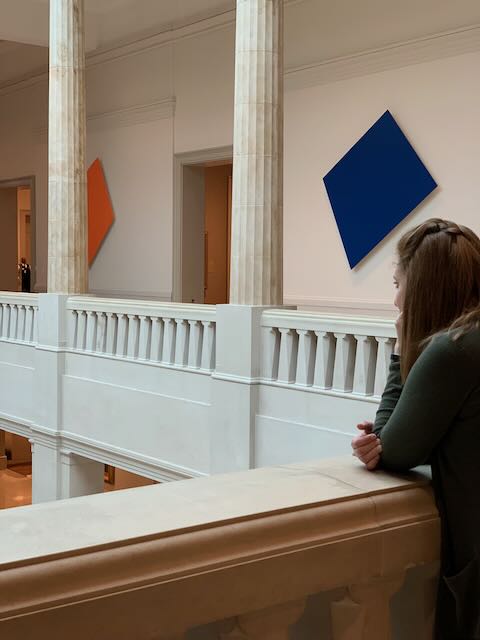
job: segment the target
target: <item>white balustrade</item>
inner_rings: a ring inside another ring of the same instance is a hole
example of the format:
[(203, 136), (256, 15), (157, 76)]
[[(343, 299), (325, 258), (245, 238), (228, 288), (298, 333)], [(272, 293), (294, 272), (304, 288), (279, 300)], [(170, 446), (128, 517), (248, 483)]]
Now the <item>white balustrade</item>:
[(316, 391), (331, 392), (336, 394), (366, 397), (379, 397), (386, 383), (390, 358), (395, 340), (395, 329), (393, 321), (386, 319), (358, 318), (324, 315), (291, 311), (264, 311), (262, 318), (262, 379), (264, 383), (287, 385), (298, 388), (311, 388)]
[[(82, 352), (94, 355), (154, 363), (171, 367), (208, 372), (212, 372), (215, 367), (215, 337), (216, 315), (215, 308), (204, 305), (163, 304), (151, 302), (141, 302), (83, 297), (73, 297), (68, 299), (67, 308), (69, 320), (68, 348), (76, 352)], [(0, 323), (1, 331), (10, 332), (10, 310), (7, 310), (8, 318)], [(22, 326), (15, 319), (15, 326)]]
[(17, 343), (34, 344), (36, 340), (37, 333), (36, 322), (38, 306), (38, 296), (34, 294), (20, 293), (12, 293), (2, 292), (0, 295), (0, 340)]

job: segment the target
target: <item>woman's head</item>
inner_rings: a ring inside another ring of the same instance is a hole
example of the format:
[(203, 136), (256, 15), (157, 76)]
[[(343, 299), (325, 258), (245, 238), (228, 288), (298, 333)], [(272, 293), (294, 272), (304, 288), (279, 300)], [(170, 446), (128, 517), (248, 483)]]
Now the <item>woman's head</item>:
[(470, 314), (480, 306), (480, 240), (474, 232), (468, 228), (446, 220), (438, 219), (431, 219), (404, 234), (397, 246), (398, 262), (394, 276), (399, 284), (395, 302), (403, 313), (402, 332), (402, 374), (405, 379), (421, 351), (423, 342), (432, 335), (453, 326), (465, 326), (478, 323), (480, 319), (480, 310), (477, 318)]

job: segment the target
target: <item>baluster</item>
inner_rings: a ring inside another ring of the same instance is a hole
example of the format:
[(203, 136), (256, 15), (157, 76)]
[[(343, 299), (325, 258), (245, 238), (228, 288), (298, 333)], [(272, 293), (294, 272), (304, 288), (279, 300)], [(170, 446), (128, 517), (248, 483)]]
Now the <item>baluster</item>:
[(263, 355), (262, 376), (265, 380), (276, 381), (278, 376), (280, 349), (280, 333), (276, 327), (263, 327), (262, 336), (263, 334)]
[(163, 339), (164, 329), (164, 323), (162, 318), (158, 317), (154, 317), (152, 320), (151, 352), (151, 358), (153, 361), (160, 362), (162, 359)]
[(202, 341), (203, 338), (202, 325), (200, 321), (193, 320), (189, 320), (189, 342), (188, 359), (187, 363), (189, 368), (198, 369), (201, 365)]
[(378, 344), (376, 367), (375, 373), (374, 394), (376, 396), (381, 396), (385, 387), (389, 369), (391, 355), (393, 351), (394, 343), (394, 339), (386, 337), (375, 337)]
[(336, 346), (336, 342), (332, 334), (324, 331), (315, 331), (317, 341), (315, 365), (313, 386), (322, 389), (328, 389), (332, 387)]
[(133, 359), (138, 357), (139, 339), (139, 317), (133, 314), (127, 314), (128, 316), (127, 348), (127, 357)]
[(315, 342), (313, 333), (309, 330), (297, 330), (299, 344), (298, 345), (298, 353), (296, 375), (296, 384), (303, 386), (312, 386), (314, 374), (315, 356)]
[(105, 352), (110, 355), (114, 355), (116, 352), (117, 325), (117, 316), (112, 312), (106, 312), (106, 335)]
[(76, 349), (77, 340), (78, 322), (78, 315), (76, 310), (72, 309), (72, 310), (67, 311), (67, 347), (72, 349)]
[(81, 310), (77, 310), (78, 319), (77, 322), (77, 341), (76, 348), (80, 350), (85, 350), (87, 345), (86, 338), (87, 316), (85, 311)]
[(279, 328), (280, 336), (280, 350), (278, 376), (278, 382), (283, 383), (294, 383), (295, 379), (298, 351), (298, 335), (296, 331), (288, 328)]
[(18, 312), (18, 318), (17, 339), (20, 341), (25, 342), (26, 317), (26, 309), (25, 305), (20, 305)]
[(33, 320), (34, 314), (33, 307), (27, 304), (26, 309), (25, 334), (25, 341), (29, 343), (33, 343)]
[(2, 316), (2, 338), (7, 340), (8, 336), (10, 317), (10, 308), (8, 304), (3, 304), (2, 302), (2, 307), (3, 311)]
[(14, 303), (10, 305), (10, 316), (9, 331), (8, 336), (9, 340), (16, 340), (17, 333), (18, 315), (18, 307)]
[(1, 336), (4, 340), (8, 338), (9, 329), (10, 315), (10, 308), (8, 304), (4, 303), (2, 303), (2, 307), (3, 311), (2, 316), (2, 327)]
[(96, 331), (95, 351), (98, 353), (105, 353), (106, 343), (106, 331), (107, 317), (105, 312), (98, 312), (97, 316)]
[(354, 335), (357, 342), (357, 348), (355, 362), (353, 388), (353, 393), (364, 396), (373, 394), (377, 351), (377, 344), (373, 337), (358, 335)]
[(332, 640), (357, 640), (357, 638), (368, 638), (368, 640), (392, 640), (390, 613), (390, 599), (403, 585), (405, 574), (402, 575), (380, 578), (367, 584), (350, 586), (347, 590), (345, 597), (340, 601), (331, 603)]
[(95, 311), (89, 310), (85, 313), (87, 314), (86, 329), (86, 340), (85, 349), (90, 352), (95, 352), (96, 340), (97, 314)]
[(143, 315), (140, 318), (140, 326), (139, 345), (138, 358), (144, 360), (150, 360), (151, 338), (151, 321), (150, 317)]
[(34, 343), (38, 343), (38, 307), (34, 307), (33, 318), (33, 337), (32, 339)]
[(176, 332), (175, 364), (177, 366), (183, 367), (187, 365), (188, 359), (189, 326), (188, 321), (181, 319), (174, 319), (177, 325)]
[(175, 360), (176, 332), (176, 324), (175, 319), (171, 318), (164, 318), (164, 337), (162, 355), (162, 362), (166, 364), (174, 364)]
[(214, 322), (210, 321), (202, 321), (203, 327), (203, 341), (202, 350), (201, 369), (210, 372), (215, 369), (215, 336), (216, 326)]
[(334, 390), (344, 392), (351, 392), (353, 387), (353, 380), (356, 343), (352, 334), (335, 333), (336, 343), (336, 348), (334, 368), (333, 382), (332, 386)]
[(117, 327), (117, 338), (115, 355), (124, 358), (127, 352), (128, 330), (128, 317), (124, 314), (118, 314), (117, 317), (118, 322)]
[(306, 601), (302, 599), (294, 602), (289, 602), (244, 614), (234, 618), (217, 623), (218, 636), (222, 640), (237, 640), (241, 637), (245, 640), (288, 640), (291, 636), (291, 627), (300, 620), (305, 610)]

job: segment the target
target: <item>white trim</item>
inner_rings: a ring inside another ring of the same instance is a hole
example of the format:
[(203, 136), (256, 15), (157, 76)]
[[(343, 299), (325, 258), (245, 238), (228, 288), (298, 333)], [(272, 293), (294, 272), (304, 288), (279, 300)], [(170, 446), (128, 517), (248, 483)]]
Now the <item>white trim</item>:
[(87, 116), (87, 123), (88, 129), (94, 131), (99, 129), (108, 128), (126, 127), (138, 124), (142, 124), (162, 119), (174, 118), (176, 99), (172, 97), (152, 103), (140, 104), (123, 109), (96, 114), (91, 114)]
[(182, 234), (183, 212), (183, 167), (186, 165), (202, 164), (208, 162), (223, 160), (233, 160), (233, 146), (225, 146), (210, 149), (206, 149), (190, 152), (179, 153), (174, 156), (174, 179), (173, 192), (174, 196), (173, 215), (173, 275), (172, 298), (174, 302), (182, 302)]
[(388, 317), (396, 313), (395, 308), (392, 302), (384, 300), (370, 300), (350, 298), (333, 298), (296, 295), (291, 294), (284, 296), (284, 304), (315, 310), (320, 310), (328, 312), (338, 309), (342, 310), (342, 313), (348, 312), (349, 315), (357, 316), (362, 315), (366, 312), (371, 314), (381, 312)]
[(145, 36), (133, 41), (118, 43), (116, 45), (97, 50), (87, 54), (87, 68), (115, 61), (127, 57), (140, 54), (150, 50), (159, 48), (170, 45), (184, 39), (195, 37), (201, 34), (233, 26), (235, 22), (235, 10), (230, 10), (209, 18), (199, 20), (193, 23), (171, 29), (165, 30), (155, 34)]
[[(306, 65), (286, 68), (285, 72), (286, 90), (292, 90), (314, 86), (434, 60), (479, 51), (480, 47), (480, 24), (474, 24), (469, 26), (392, 44), (377, 49), (361, 51), (351, 55), (320, 61), (313, 61)], [(87, 54), (87, 68), (135, 55), (211, 31), (231, 27), (235, 22), (235, 12), (231, 9), (211, 18), (201, 19), (194, 23), (140, 38), (132, 42), (122, 43)], [(38, 71), (0, 86), (0, 97), (29, 87), (48, 79), (48, 73), (39, 73)], [(291, 0), (285, 4), (293, 5), (305, 0)]]
[(295, 90), (329, 83), (356, 77), (427, 62), (435, 60), (480, 51), (480, 25), (476, 24), (464, 28), (448, 31), (385, 46), (381, 48), (359, 52), (354, 54), (317, 62), (302, 66), (287, 68), (285, 72), (285, 82), (287, 90)]
[(103, 298), (124, 299), (133, 300), (149, 300), (161, 302), (171, 302), (172, 298), (172, 291), (132, 291), (113, 289), (91, 289), (90, 287), (88, 295)]
[[(116, 128), (127, 127), (136, 125), (174, 117), (176, 101), (174, 97), (170, 97), (163, 100), (151, 103), (138, 104), (127, 108), (99, 113), (94, 113), (87, 116), (87, 132)], [(38, 143), (48, 143), (48, 127), (42, 127), (32, 131)]]
[(54, 431), (16, 417), (0, 413), (0, 428), (10, 433), (29, 439), (32, 445), (38, 443), (51, 448), (63, 450), (106, 464), (161, 482), (207, 476), (208, 474), (202, 472), (130, 451), (64, 431)]

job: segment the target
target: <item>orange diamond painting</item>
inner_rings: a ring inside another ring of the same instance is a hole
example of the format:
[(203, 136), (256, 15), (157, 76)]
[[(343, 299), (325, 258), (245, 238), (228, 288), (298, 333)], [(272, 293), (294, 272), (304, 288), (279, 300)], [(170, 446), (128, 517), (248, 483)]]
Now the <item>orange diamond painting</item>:
[(90, 167), (87, 173), (88, 195), (88, 255), (89, 265), (92, 264), (114, 221), (115, 217), (103, 170), (100, 160), (97, 158)]

